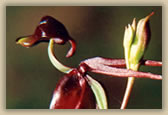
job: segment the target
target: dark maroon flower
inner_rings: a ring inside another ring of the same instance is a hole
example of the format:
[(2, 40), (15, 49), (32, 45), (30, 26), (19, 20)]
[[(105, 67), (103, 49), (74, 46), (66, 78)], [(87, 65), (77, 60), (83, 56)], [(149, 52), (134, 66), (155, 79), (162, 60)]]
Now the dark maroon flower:
[(66, 75), (61, 79), (57, 85), (55, 90), (53, 96), (50, 106), (50, 109), (95, 109), (96, 107), (96, 101), (93, 93), (92, 92), (90, 87), (84, 77), (77, 69), (73, 69), (70, 73)]
[(55, 43), (60, 44), (65, 44), (67, 41), (70, 42), (71, 46), (71, 48), (67, 54), (66, 57), (68, 57), (72, 56), (76, 49), (76, 44), (75, 42), (69, 34), (65, 27), (62, 23), (50, 16), (46, 16), (41, 19), (40, 23), (35, 30), (34, 34), (28, 36), (20, 37), (15, 41), (19, 44), (20, 44), (25, 47), (30, 47), (40, 42), (49, 42), (50, 39), (53, 39)]

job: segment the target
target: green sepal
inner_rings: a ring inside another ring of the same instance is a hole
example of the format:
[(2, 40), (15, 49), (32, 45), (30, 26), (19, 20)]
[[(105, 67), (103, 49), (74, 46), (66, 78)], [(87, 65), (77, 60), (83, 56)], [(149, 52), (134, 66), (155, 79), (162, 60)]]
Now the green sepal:
[(108, 109), (108, 107), (106, 95), (104, 90), (100, 83), (98, 82), (88, 75), (86, 75), (86, 77), (91, 88), (95, 96), (98, 107), (98, 109)]
[[(124, 39), (123, 43), (125, 56), (126, 64), (126, 65), (129, 69), (129, 63), (130, 65), (129, 61), (130, 55), (131, 46), (134, 38), (135, 30), (134, 28), (135, 26), (134, 27), (129, 24), (128, 27), (125, 27)], [(135, 19), (133, 22), (135, 23)]]

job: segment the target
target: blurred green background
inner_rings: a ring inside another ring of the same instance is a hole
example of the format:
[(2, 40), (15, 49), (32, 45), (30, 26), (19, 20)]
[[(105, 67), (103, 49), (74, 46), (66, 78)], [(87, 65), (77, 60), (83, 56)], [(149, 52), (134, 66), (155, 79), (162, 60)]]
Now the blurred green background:
[[(7, 72), (6, 77), (6, 108), (11, 109), (48, 109), (52, 96), (53, 91), (58, 81), (64, 74), (55, 69), (49, 60), (47, 51), (48, 43), (43, 43), (31, 48), (26, 48), (16, 44), (15, 41), (18, 37), (32, 34), (33, 33), (41, 18), (46, 15), (52, 16), (64, 24), (72, 37), (77, 41), (77, 51), (75, 55), (68, 59), (64, 57), (70, 46), (69, 44), (61, 45), (55, 45), (55, 52), (57, 57), (63, 64), (74, 67), (77, 67), (80, 62), (85, 59), (97, 56), (112, 58), (124, 58), (124, 55), (122, 43), (124, 34), (124, 29), (127, 24), (132, 22), (134, 16), (138, 20), (146, 16), (153, 11), (156, 13), (150, 18), (151, 30), (152, 34), (150, 43), (144, 58), (154, 60), (162, 60), (162, 6), (86, 6), (49, 6), (45, 7), (39, 6), (7, 6), (6, 9), (6, 68)], [(162, 81), (140, 78), (135, 80), (135, 83), (127, 108), (134, 109), (138, 109), (162, 108)], [(119, 78), (90, 73), (93, 77), (101, 83), (105, 89), (108, 97), (109, 104), (109, 108), (114, 109), (119, 109), (121, 104), (127, 80), (127, 78)], [(147, 67), (141, 66), (140, 70), (143, 71), (150, 72), (158, 74), (162, 74), (162, 67)]]

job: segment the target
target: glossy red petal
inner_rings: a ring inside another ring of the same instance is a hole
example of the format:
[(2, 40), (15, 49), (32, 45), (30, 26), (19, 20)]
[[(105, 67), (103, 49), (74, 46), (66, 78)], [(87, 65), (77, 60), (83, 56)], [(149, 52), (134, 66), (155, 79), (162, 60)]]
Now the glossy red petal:
[(50, 109), (91, 109), (96, 108), (96, 104), (94, 96), (88, 84), (84, 78), (76, 69), (72, 70), (67, 76), (66, 74), (58, 83), (54, 92), (52, 100), (50, 105)]

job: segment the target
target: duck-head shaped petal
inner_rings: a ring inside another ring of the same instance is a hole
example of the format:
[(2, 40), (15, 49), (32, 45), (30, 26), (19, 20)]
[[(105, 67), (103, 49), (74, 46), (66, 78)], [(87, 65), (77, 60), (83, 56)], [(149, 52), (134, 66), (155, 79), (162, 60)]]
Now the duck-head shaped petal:
[(43, 42), (47, 42), (51, 39), (53, 39), (55, 43), (60, 44), (64, 44), (68, 41), (70, 42), (71, 46), (71, 48), (68, 53), (66, 57), (68, 57), (72, 56), (76, 49), (76, 44), (75, 42), (69, 34), (67, 30), (63, 24), (57, 20), (50, 16), (46, 16), (42, 18), (39, 24), (36, 28), (34, 33), (33, 34), (28, 36), (20, 37), (16, 40), (16, 43), (21, 45), (25, 47), (30, 47), (36, 45), (38, 43)]

